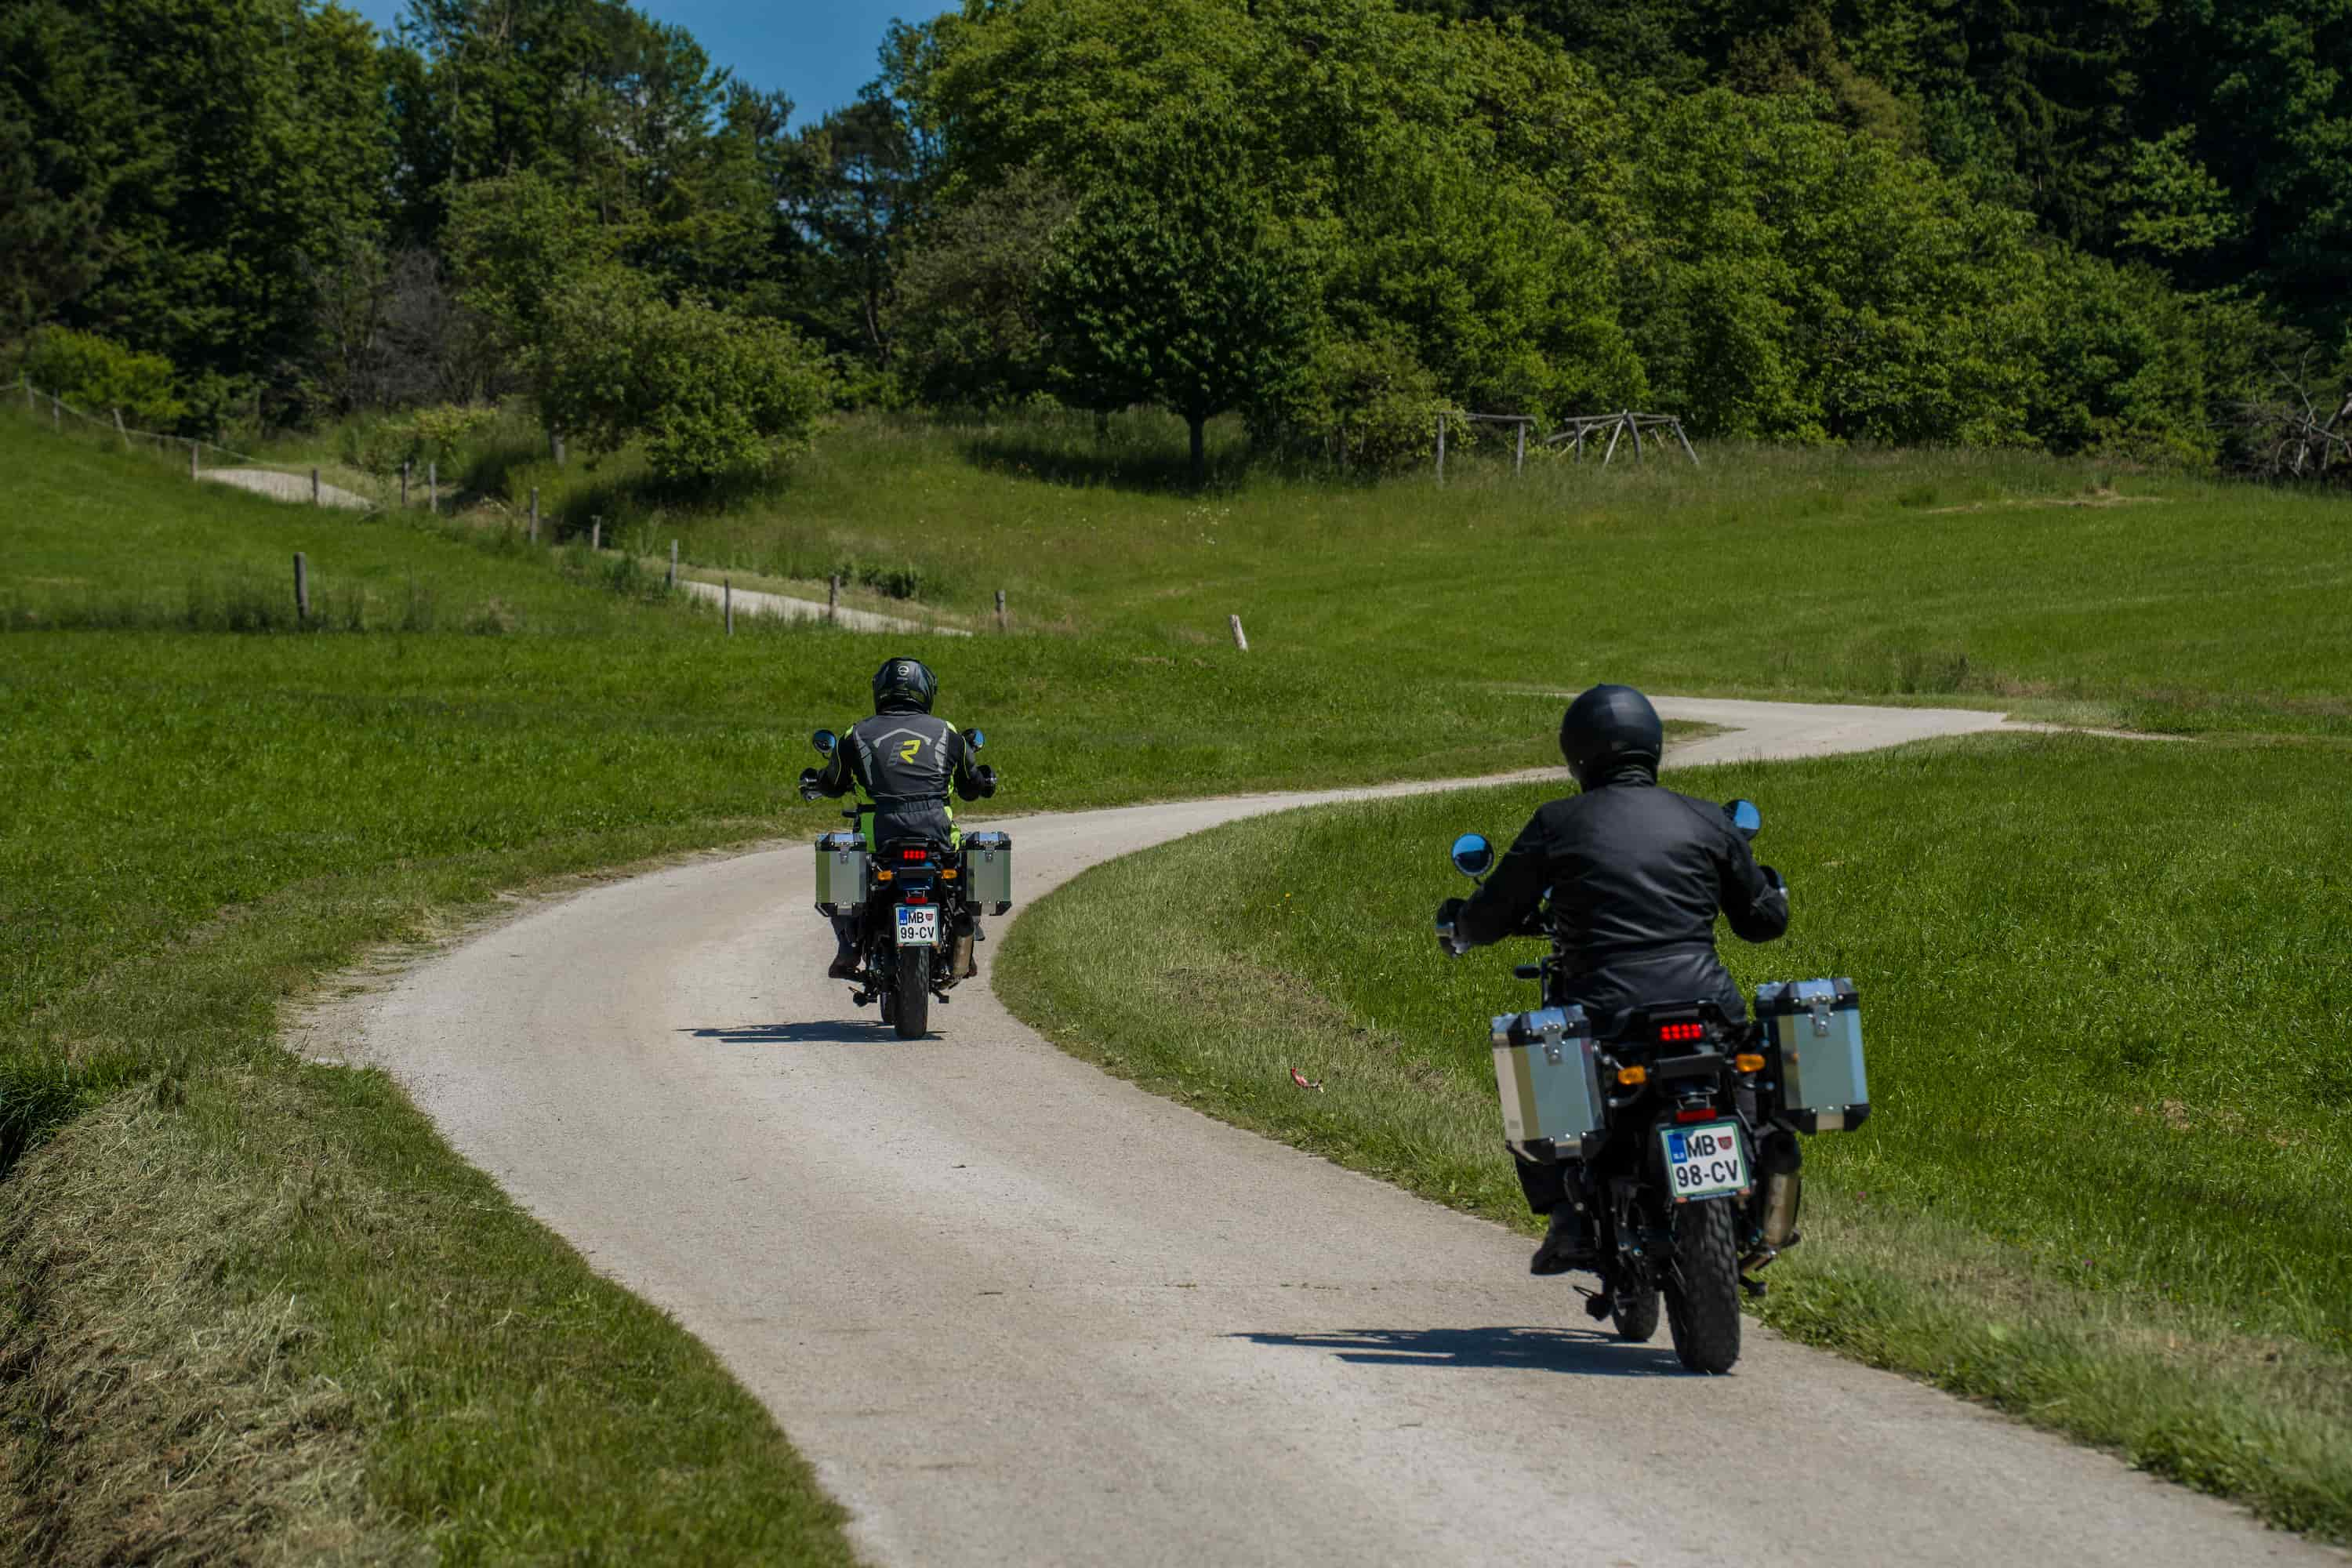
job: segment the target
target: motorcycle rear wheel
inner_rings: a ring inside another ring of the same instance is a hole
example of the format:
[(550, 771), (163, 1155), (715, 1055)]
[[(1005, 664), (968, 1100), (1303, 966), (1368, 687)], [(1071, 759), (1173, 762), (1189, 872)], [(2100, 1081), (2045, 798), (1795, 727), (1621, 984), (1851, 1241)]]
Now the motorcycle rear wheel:
[(1676, 1265), (1664, 1286), (1664, 1305), (1677, 1356), (1685, 1369), (1711, 1375), (1728, 1372), (1739, 1357), (1741, 1343), (1738, 1277), (1733, 1201), (1714, 1198), (1688, 1205), (1678, 1215), (1675, 1228)]
[(929, 965), (931, 949), (911, 945), (897, 950), (893, 1024), (899, 1039), (919, 1039), (927, 1033), (929, 994)]

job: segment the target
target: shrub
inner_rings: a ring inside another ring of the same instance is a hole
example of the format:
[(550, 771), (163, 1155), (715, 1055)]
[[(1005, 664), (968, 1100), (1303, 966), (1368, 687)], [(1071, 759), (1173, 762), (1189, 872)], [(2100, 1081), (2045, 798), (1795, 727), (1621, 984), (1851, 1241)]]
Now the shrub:
[(179, 395), (173, 366), (161, 355), (135, 352), (100, 335), (62, 328), (47, 328), (35, 336), (24, 362), (23, 372), (36, 386), (57, 395), (71, 405), (93, 414), (118, 409), (125, 420), (153, 430), (173, 426), (189, 412), (187, 403)]

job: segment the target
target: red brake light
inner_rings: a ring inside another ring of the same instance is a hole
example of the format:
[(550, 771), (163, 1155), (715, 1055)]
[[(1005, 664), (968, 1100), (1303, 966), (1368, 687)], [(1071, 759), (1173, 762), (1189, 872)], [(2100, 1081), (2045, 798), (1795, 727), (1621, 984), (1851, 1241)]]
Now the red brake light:
[(1659, 1026), (1658, 1037), (1661, 1043), (1682, 1043), (1697, 1041), (1704, 1038), (1706, 1031), (1704, 1025), (1696, 1023), (1663, 1025)]
[(925, 905), (929, 903), (928, 895), (921, 893), (907, 893), (901, 901), (908, 905)]
[(927, 860), (929, 857), (926, 848), (905, 848), (901, 852), (901, 861), (919, 862)]
[(1675, 1115), (1676, 1123), (1686, 1123), (1714, 1120), (1719, 1113), (1712, 1107), (1677, 1109)]

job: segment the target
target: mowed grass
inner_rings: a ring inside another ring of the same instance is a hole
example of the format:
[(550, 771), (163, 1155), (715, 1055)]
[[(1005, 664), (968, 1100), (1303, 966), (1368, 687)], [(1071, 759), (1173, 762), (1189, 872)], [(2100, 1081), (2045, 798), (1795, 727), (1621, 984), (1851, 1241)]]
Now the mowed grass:
[[(1706, 797), (1751, 796), (1766, 815), (1759, 852), (1792, 882), (1796, 923), (1780, 944), (1724, 947), (1741, 982), (1850, 973), (1864, 992), (1875, 1116), (1863, 1131), (1808, 1141), (1807, 1243), (1774, 1267), (1764, 1317), (1790, 1332), (1986, 1399), (2195, 1485), (2248, 1500), (2279, 1523), (2341, 1538), (2352, 1534), (2352, 1208), (2339, 1174), (2351, 1159), (2352, 817), (2341, 805), (2352, 755), (2341, 742), (2228, 741), (2168, 744), (1998, 736), (1816, 763), (1692, 771), (1670, 782)], [(1515, 942), (1448, 963), (1429, 934), (1435, 902), (1467, 887), (1444, 862), (1452, 837), (1470, 828), (1507, 840), (1547, 792), (1517, 788), (1288, 815), (1241, 824), (1095, 869), (1024, 915), (1000, 957), (999, 991), (1067, 1048), (1213, 1113), (1532, 1233), (1500, 1142), (1486, 1020), (1533, 997), (1508, 972), (1538, 948)], [(1149, 910), (1153, 941), (1108, 948), (1087, 936)]]
[(1197, 493), (1180, 483), (1181, 428), (1143, 412), (1114, 418), (1099, 439), (1090, 417), (1031, 416), (958, 426), (872, 415), (844, 420), (775, 488), (697, 507), (641, 498), (628, 455), (569, 468), (482, 459), (511, 490), (540, 482), (658, 551), (677, 536), (689, 561), (805, 580), (843, 570), (909, 581), (928, 602), (978, 616), (1003, 588), (1022, 625), (1222, 640), (1234, 613), (1265, 657), (1363, 659), (1398, 672), (1440, 671), (1571, 690), (1605, 677), (1682, 693), (1958, 701), (2144, 729), (2352, 731), (2352, 500), (2335, 495), (2133, 471), (2016, 453), (1811, 451), (1709, 445), (1696, 470), (1680, 457), (1609, 468), (1535, 457), (1518, 479), (1499, 450), (1455, 452), (1444, 489), (1426, 472), (1377, 484), (1251, 465), (1234, 430), (1222, 429), (1218, 480)]

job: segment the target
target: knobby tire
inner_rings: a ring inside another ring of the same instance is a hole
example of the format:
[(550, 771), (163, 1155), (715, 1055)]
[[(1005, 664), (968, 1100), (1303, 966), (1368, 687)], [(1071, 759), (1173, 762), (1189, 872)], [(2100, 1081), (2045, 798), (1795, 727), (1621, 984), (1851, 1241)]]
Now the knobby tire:
[(931, 949), (917, 946), (899, 947), (896, 959), (894, 1026), (900, 1039), (918, 1039), (927, 1034)]
[(1703, 1373), (1726, 1373), (1736, 1363), (1740, 1353), (1741, 1319), (1733, 1200), (1713, 1199), (1687, 1205), (1677, 1217), (1675, 1242), (1676, 1266), (1664, 1287), (1665, 1308), (1677, 1356), (1685, 1369)]

